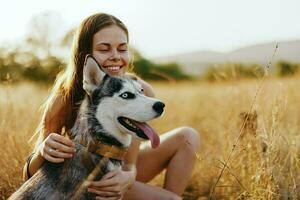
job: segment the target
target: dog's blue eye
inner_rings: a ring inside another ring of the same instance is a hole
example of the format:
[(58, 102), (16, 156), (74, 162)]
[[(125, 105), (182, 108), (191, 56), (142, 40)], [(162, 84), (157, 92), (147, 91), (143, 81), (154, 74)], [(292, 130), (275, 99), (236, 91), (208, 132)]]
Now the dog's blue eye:
[(135, 95), (133, 93), (127, 92), (125, 92), (121, 94), (120, 97), (124, 99), (131, 99), (135, 98)]
[(121, 96), (121, 97), (126, 99), (128, 96), (128, 94), (127, 93), (123, 93)]

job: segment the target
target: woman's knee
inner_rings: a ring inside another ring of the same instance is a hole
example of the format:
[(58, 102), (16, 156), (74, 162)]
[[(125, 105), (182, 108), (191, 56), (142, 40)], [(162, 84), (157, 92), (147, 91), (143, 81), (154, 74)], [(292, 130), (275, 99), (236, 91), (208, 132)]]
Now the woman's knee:
[(198, 131), (191, 127), (186, 126), (184, 127), (180, 127), (178, 131), (178, 139), (182, 142), (190, 146), (194, 151), (198, 152), (200, 147), (200, 135)]

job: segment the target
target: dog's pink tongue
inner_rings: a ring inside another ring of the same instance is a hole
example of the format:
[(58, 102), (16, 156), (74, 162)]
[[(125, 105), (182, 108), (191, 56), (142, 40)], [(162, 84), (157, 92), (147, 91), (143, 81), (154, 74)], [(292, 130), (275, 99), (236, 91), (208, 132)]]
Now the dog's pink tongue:
[(139, 122), (135, 122), (135, 126), (136, 125), (141, 129), (142, 129), (145, 134), (146, 134), (149, 139), (150, 139), (152, 148), (154, 148), (158, 147), (160, 143), (160, 139), (158, 135), (155, 131), (155, 130), (151, 128), (148, 124)]

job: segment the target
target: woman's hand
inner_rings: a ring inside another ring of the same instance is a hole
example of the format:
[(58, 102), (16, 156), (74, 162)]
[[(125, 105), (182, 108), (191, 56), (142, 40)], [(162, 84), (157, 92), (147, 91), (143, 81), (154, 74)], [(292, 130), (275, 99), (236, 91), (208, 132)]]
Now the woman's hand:
[(64, 159), (69, 158), (71, 158), (74, 154), (76, 152), (75, 145), (71, 140), (59, 134), (55, 133), (50, 133), (46, 139), (41, 143), (38, 149), (39, 154), (47, 160), (54, 163), (59, 163), (64, 162)]
[(88, 188), (88, 192), (91, 192), (99, 195), (95, 198), (99, 200), (105, 199), (114, 200), (121, 200), (125, 192), (131, 187), (134, 182), (135, 178), (135, 173), (131, 171), (124, 171), (120, 169), (116, 169), (108, 173), (99, 181), (94, 181), (89, 183)]

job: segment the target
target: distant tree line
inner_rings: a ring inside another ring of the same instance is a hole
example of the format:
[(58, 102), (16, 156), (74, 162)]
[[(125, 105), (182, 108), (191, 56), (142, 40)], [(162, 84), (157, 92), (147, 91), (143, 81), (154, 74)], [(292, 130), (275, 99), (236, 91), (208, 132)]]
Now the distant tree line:
[(137, 50), (132, 49), (131, 51), (133, 55), (134, 60), (133, 63), (133, 72), (142, 78), (147, 80), (177, 80), (190, 79), (191, 77), (187, 75), (183, 72), (182, 71), (180, 67), (177, 63), (171, 63), (173, 62), (162, 64), (157, 64), (146, 58), (142, 56), (141, 55)]
[[(4, 49), (0, 49), (0, 82), (10, 81), (11, 82), (18, 82), (24, 80), (45, 83), (53, 83), (58, 73), (65, 69), (67, 64), (63, 59), (50, 54), (47, 57), (41, 58), (31, 52), (26, 52), (17, 50), (8, 52)], [(135, 59), (132, 63), (132, 72), (133, 72), (142, 78), (148, 80), (183, 80), (192, 79), (192, 77), (183, 73), (179, 65), (175, 63), (157, 64), (142, 56), (135, 50), (133, 50)], [(264, 67), (258, 64), (225, 63), (211, 66), (198, 78), (211, 81), (222, 81), (255, 78), (261, 78), (264, 74)], [(270, 73), (273, 76), (284, 77), (296, 75), (300, 72), (300, 63), (295, 63), (282, 60), (276, 63)]]
[(4, 55), (0, 55), (0, 78), (1, 82), (5, 81), (18, 82), (24, 80), (42, 82), (49, 83), (54, 81), (56, 77), (60, 70), (66, 66), (57, 57), (51, 56), (41, 59), (35, 55), (31, 53), (27, 52), (11, 52)]
[[(47, 83), (51, 83), (55, 80), (57, 75), (60, 71), (64, 70), (67, 65), (62, 59), (52, 55), (46, 56), (48, 57), (41, 58), (31, 52), (24, 52), (18, 51), (6, 52), (3, 48), (0, 52), (0, 78), (1, 82), (5, 81), (18, 82), (23, 80), (40, 82)], [(133, 62), (132, 71), (139, 76), (144, 79), (151, 80), (178, 80), (187, 79), (190, 77), (184, 74), (176, 63), (162, 64), (157, 64), (139, 55)], [(134, 51), (138, 54), (136, 50)]]
[(290, 76), (294, 75), (298, 73), (300, 68), (300, 63), (295, 63), (282, 60), (278, 62), (277, 61), (276, 68), (276, 74), (279, 76)]
[[(226, 63), (222, 64), (219, 64), (210, 66), (207, 70), (201, 77), (203, 79), (211, 81), (217, 81), (236, 80), (243, 79), (258, 78), (262, 77), (265, 73), (265, 71), (264, 66), (257, 64), (252, 64), (232, 63)], [(298, 74), (300, 67), (300, 63), (295, 63), (283, 60), (280, 60), (275, 64), (273, 69), (271, 70), (270, 71), (271, 75), (275, 76), (280, 77), (292, 76)]]

